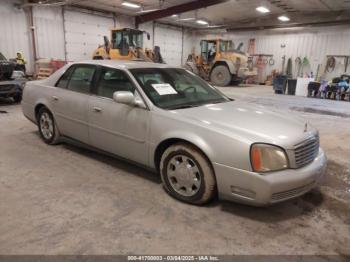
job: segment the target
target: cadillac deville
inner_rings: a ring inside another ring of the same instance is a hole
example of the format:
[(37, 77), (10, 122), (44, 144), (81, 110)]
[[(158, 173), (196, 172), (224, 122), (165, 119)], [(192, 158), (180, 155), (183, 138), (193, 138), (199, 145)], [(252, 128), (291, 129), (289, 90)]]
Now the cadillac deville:
[(24, 90), (22, 106), (24, 115), (37, 125), (42, 140), (48, 144), (55, 144), (61, 141), (77, 141), (88, 146), (151, 169), (160, 174), (165, 190), (172, 196), (182, 201), (198, 205), (208, 203), (217, 193), (219, 198), (254, 205), (268, 205), (300, 196), (315, 187), (324, 173), (326, 166), (326, 155), (319, 145), (319, 135), (317, 130), (304, 121), (287, 115), (283, 115), (231, 99), (205, 81), (188, 71), (163, 64), (158, 64), (135, 61), (121, 61), (95, 60), (67, 65), (45, 80), (28, 82)]

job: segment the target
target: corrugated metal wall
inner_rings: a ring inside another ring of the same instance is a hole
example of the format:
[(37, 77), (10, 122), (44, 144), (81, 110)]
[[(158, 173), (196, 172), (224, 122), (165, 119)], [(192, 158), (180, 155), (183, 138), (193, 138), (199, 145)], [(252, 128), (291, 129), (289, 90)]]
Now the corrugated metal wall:
[(183, 39), (184, 37), (183, 46), (183, 64), (185, 64), (187, 60), (189, 54), (193, 53), (195, 48), (196, 40), (196, 36), (195, 32), (191, 30), (185, 29)]
[[(34, 30), (36, 41), (36, 49), (38, 58), (51, 58), (64, 60), (66, 56), (69, 61), (74, 61), (86, 59), (90, 59), (94, 50), (98, 45), (103, 43), (103, 35), (109, 36), (109, 29), (116, 27), (134, 27), (134, 19), (126, 16), (105, 17), (91, 13), (87, 13), (83, 10), (79, 11), (66, 10), (63, 17), (63, 7), (33, 7), (33, 14)], [(14, 1), (10, 0), (2, 0), (0, 6), (0, 27), (1, 31), (0, 38), (0, 51), (8, 58), (15, 58), (17, 50), (23, 52), (24, 56), (27, 61), (27, 72), (33, 72), (34, 68), (33, 48), (31, 41), (31, 32), (29, 24), (29, 16), (25, 12), (14, 5)]]
[(180, 66), (182, 63), (182, 29), (180, 28), (160, 25), (156, 24), (154, 36), (154, 45), (159, 46), (162, 56), (167, 64), (174, 66)]
[[(102, 16), (89, 11), (63, 8), (64, 7), (33, 7), (33, 17), (36, 48), (38, 58), (49, 58), (73, 61), (90, 59), (93, 51), (99, 44), (103, 44), (103, 35), (109, 36), (109, 29), (113, 28), (134, 27), (134, 19), (126, 16), (114, 16), (110, 15)], [(32, 72), (34, 68), (33, 57), (33, 50), (31, 42), (31, 32), (29, 26), (29, 21), (24, 11), (14, 7), (12, 0), (3, 0), (0, 6), (0, 22), (1, 26), (0, 43), (0, 50), (7, 57), (14, 58), (17, 51), (22, 51), (28, 62), (27, 71)], [(177, 27), (172, 27), (166, 26), (156, 23), (151, 22), (140, 25), (140, 29), (145, 30), (150, 33), (152, 39), (148, 40), (145, 34), (144, 39), (144, 46), (153, 49), (154, 44), (161, 47), (161, 52), (166, 62), (175, 66), (180, 66), (186, 61), (188, 54), (191, 50), (195, 41), (195, 35), (190, 31)]]
[(192, 30), (175, 27), (164, 25), (157, 23), (149, 22), (140, 25), (139, 28), (140, 30), (144, 30), (150, 34), (150, 40), (147, 40), (146, 34), (144, 37), (144, 46), (147, 48), (153, 49), (153, 46), (156, 45), (160, 46), (162, 55), (165, 61), (171, 65), (175, 66), (179, 66), (183, 65), (186, 61), (189, 53), (191, 53), (195, 43), (196, 39), (196, 34)]
[(65, 60), (64, 35), (63, 24), (62, 7), (34, 7), (33, 9), (34, 25), (36, 29), (35, 32), (36, 36), (37, 54), (38, 58), (49, 58)]
[[(216, 37), (220, 36), (226, 38), (233, 39), (236, 44), (244, 42), (244, 50), (247, 50), (249, 38), (256, 38), (256, 53), (272, 53), (276, 62), (273, 66), (266, 66), (265, 75), (270, 73), (274, 69), (282, 70), (282, 56), (291, 57), (294, 61), (296, 57), (306, 57), (310, 60), (312, 72), (316, 73), (318, 64), (325, 64), (326, 55), (350, 55), (350, 29), (342, 27), (335, 27), (306, 29), (300, 32), (285, 31), (281, 32), (263, 31), (208, 35), (196, 34), (189, 30), (183, 30), (178, 27), (170, 27), (151, 22), (140, 25), (140, 29), (148, 31), (152, 37), (148, 41), (145, 35), (144, 46), (152, 49), (154, 45), (159, 45), (163, 56), (167, 63), (176, 66), (183, 64), (194, 46), (199, 53), (199, 40), (211, 36)], [(89, 59), (93, 51), (98, 45), (103, 43), (103, 35), (109, 35), (109, 29), (113, 27), (134, 27), (134, 19), (126, 16), (106, 17), (92, 13), (84, 13), (78, 10), (66, 10), (63, 17), (62, 7), (33, 8), (37, 53), (40, 58), (64, 59), (66, 55), (69, 60)], [(29, 72), (33, 69), (33, 62), (31, 42), (31, 34), (25, 12), (15, 7), (12, 0), (2, 0), (0, 7), (0, 22), (1, 26), (0, 43), (0, 51), (9, 58), (14, 58), (17, 51), (22, 51), (28, 63)], [(325, 76), (329, 78), (344, 73), (344, 59), (337, 59), (336, 69)], [(281, 45), (286, 45), (282, 49)], [(347, 72), (350, 73), (350, 67)]]
[(110, 36), (110, 29), (114, 28), (114, 22), (113, 17), (104, 17), (72, 11), (64, 11), (65, 32), (67, 59), (69, 61), (87, 60), (92, 58), (93, 51), (98, 47), (98, 45), (103, 43), (103, 36)]
[(139, 29), (142, 30), (143, 30), (150, 34), (150, 40), (148, 40), (146, 35), (144, 35), (143, 42), (145, 48), (153, 49), (154, 40), (153, 29), (153, 22), (147, 22), (149, 23), (144, 23), (139, 25)]
[(13, 1), (7, 0), (1, 0), (0, 11), (0, 51), (4, 54), (7, 59), (11, 58), (15, 58), (18, 51), (22, 52), (24, 56), (27, 61), (27, 68), (31, 69), (33, 65), (32, 61), (30, 43), (30, 33), (29, 28), (27, 25), (27, 17), (25, 13), (21, 10), (17, 8), (13, 5)]
[[(273, 54), (276, 63), (272, 66), (267, 65), (265, 68), (265, 75), (270, 74), (271, 70), (276, 69), (281, 71), (282, 67), (282, 57), (285, 55), (287, 59), (292, 57), (294, 73), (295, 73), (295, 60), (298, 56), (302, 58), (307, 57), (310, 62), (313, 73), (316, 74), (317, 68), (319, 64), (326, 65), (326, 55), (350, 55), (350, 29), (343, 27), (325, 27), (319, 28), (306, 29), (299, 32), (291, 32), (287, 31), (279, 32), (263, 31), (220, 34), (197, 35), (196, 44), (196, 51), (199, 52), (199, 43), (200, 39), (208, 37), (219, 37), (231, 39), (235, 42), (236, 46), (241, 42), (245, 43), (242, 50), (247, 51), (249, 38), (256, 38), (256, 53)], [(344, 73), (344, 59), (339, 58), (334, 71), (330, 73), (326, 73), (325, 77), (329, 79)], [(346, 73), (350, 74), (350, 65)], [(324, 68), (321, 67), (321, 72), (324, 72)]]
[(130, 28), (134, 28), (135, 26), (135, 19), (132, 17), (127, 16), (123, 15), (119, 15), (114, 17), (115, 21), (115, 23), (114, 27), (117, 28), (126, 28), (124, 27)]

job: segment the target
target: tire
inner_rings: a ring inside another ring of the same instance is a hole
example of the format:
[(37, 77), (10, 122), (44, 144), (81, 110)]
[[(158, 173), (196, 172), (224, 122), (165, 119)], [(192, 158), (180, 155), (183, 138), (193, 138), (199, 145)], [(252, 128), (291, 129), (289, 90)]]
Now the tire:
[(21, 93), (17, 93), (16, 95), (11, 98), (13, 99), (15, 103), (20, 103), (22, 99), (22, 94)]
[(213, 170), (208, 160), (203, 153), (193, 146), (185, 143), (178, 143), (171, 146), (165, 150), (161, 158), (160, 165), (160, 172), (164, 188), (168, 194), (181, 201), (192, 204), (201, 205), (208, 203), (213, 198), (216, 193), (216, 182)]
[(234, 86), (239, 86), (243, 81), (243, 79), (239, 78), (234, 78), (231, 80), (231, 84)]
[(210, 75), (210, 80), (214, 85), (221, 86), (227, 86), (230, 84), (232, 77), (232, 76), (228, 68), (229, 67), (227, 67), (223, 65), (217, 65), (212, 71)]
[(41, 109), (40, 107), (37, 117), (38, 127), (40, 135), (43, 141), (48, 144), (53, 145), (58, 143), (60, 135), (55, 122), (54, 118), (52, 114), (46, 107), (42, 107)]

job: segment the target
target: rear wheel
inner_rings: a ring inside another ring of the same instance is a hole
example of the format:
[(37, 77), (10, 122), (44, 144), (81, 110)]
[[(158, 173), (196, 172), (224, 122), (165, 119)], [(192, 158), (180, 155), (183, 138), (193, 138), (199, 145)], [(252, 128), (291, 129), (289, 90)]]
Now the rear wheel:
[(213, 84), (215, 85), (222, 86), (226, 86), (230, 84), (232, 77), (232, 76), (228, 68), (229, 67), (227, 67), (223, 65), (217, 65), (212, 71), (210, 75), (210, 79)]
[(182, 201), (193, 204), (200, 205), (209, 202), (215, 194), (216, 184), (214, 173), (208, 160), (200, 151), (193, 146), (185, 143), (179, 143), (174, 145), (173, 145), (166, 149), (161, 158), (160, 165), (160, 172), (165, 190), (172, 196)]
[(53, 145), (53, 144), (57, 144), (60, 136), (57, 128), (52, 114), (46, 107), (42, 107), (39, 111), (37, 116), (38, 122), (38, 126), (39, 132), (41, 137), (45, 143)]

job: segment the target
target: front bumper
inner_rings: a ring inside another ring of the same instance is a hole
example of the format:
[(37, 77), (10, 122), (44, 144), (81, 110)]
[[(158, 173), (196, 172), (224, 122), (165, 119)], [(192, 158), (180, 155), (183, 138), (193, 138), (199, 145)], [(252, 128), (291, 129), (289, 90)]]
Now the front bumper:
[(13, 83), (9, 81), (4, 82), (0, 83), (0, 97), (3, 97), (8, 98), (6, 97), (11, 97), (17, 94), (21, 94), (22, 92), (22, 87), (20, 83)]
[(219, 195), (220, 199), (228, 200), (258, 206), (272, 204), (297, 197), (309, 191), (316, 186), (325, 172), (327, 163), (327, 159), (321, 147), (318, 155), (313, 162), (304, 167), (297, 169), (291, 169), (263, 174), (259, 174), (254, 172), (238, 169), (220, 164), (216, 163), (213, 164), (216, 176)]
[(258, 72), (254, 69), (255, 70), (250, 70), (247, 68), (240, 68), (238, 71), (237, 75), (239, 78), (246, 79), (248, 77), (253, 77), (258, 75)]

